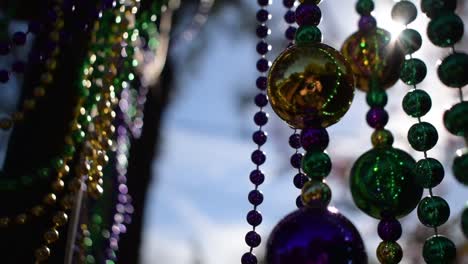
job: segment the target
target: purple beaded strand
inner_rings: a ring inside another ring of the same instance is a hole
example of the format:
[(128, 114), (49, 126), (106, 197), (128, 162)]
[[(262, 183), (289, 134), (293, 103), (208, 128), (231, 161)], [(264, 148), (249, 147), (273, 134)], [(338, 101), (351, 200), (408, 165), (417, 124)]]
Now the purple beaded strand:
[(249, 211), (246, 217), (248, 223), (252, 226), (252, 230), (247, 233), (245, 237), (245, 242), (250, 248), (249, 252), (245, 253), (241, 258), (241, 264), (258, 264), (257, 257), (253, 254), (253, 249), (257, 247), (261, 244), (261, 236), (256, 231), (256, 227), (260, 225), (262, 221), (262, 214), (256, 209), (263, 201), (263, 195), (258, 188), (264, 181), (265, 177), (260, 167), (266, 160), (266, 154), (261, 150), (261, 146), (265, 144), (267, 140), (267, 133), (261, 129), (268, 121), (268, 115), (263, 109), (268, 103), (268, 99), (265, 91), (267, 87), (267, 79), (266, 74), (269, 69), (271, 62), (266, 58), (266, 54), (271, 50), (271, 46), (266, 41), (266, 37), (271, 33), (266, 23), (271, 17), (266, 7), (270, 5), (270, 0), (258, 0), (258, 4), (260, 9), (255, 16), (259, 24), (256, 30), (256, 34), (260, 40), (257, 45), (257, 52), (260, 56), (256, 66), (260, 74), (256, 81), (256, 86), (261, 92), (255, 96), (254, 102), (260, 109), (254, 116), (254, 122), (258, 126), (258, 130), (252, 136), (253, 142), (257, 145), (257, 149), (252, 152), (251, 160), (257, 166), (250, 174), (250, 181), (256, 186), (248, 195), (249, 202), (253, 205), (253, 209)]

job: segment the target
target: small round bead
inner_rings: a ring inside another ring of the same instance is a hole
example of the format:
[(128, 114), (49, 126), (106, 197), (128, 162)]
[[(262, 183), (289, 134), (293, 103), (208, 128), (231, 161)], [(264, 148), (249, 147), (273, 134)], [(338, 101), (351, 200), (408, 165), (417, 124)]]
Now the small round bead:
[(271, 46), (263, 40), (259, 42), (256, 47), (257, 53), (262, 54), (260, 55), (264, 55), (266, 54), (271, 50)]
[(264, 182), (265, 178), (264, 174), (259, 170), (253, 170), (250, 174), (250, 176), (249, 177), (251, 182), (256, 185), (260, 185)]
[(417, 15), (417, 8), (412, 2), (404, 0), (395, 4), (392, 9), (391, 14), (393, 20), (402, 24), (406, 25), (410, 23), (416, 19)]
[(47, 260), (50, 256), (50, 249), (46, 246), (41, 246), (40, 248), (36, 249), (35, 253), (35, 257), (37, 261), (42, 261), (40, 262)]
[(316, 26), (302, 26), (297, 29), (295, 36), (295, 40), (297, 44), (306, 43), (317, 43), (322, 41), (322, 33), (318, 27)]
[(312, 180), (307, 182), (302, 189), (302, 193), (301, 195), (303, 204), (310, 208), (326, 208), (330, 202), (332, 194), (331, 190), (327, 184), (321, 181)]
[(257, 78), (256, 83), (257, 88), (261, 90), (265, 90), (267, 87), (267, 78), (263, 76)]
[(406, 94), (402, 102), (402, 105), (405, 112), (408, 115), (416, 118), (424, 116), (428, 113), (432, 106), (432, 102), (429, 94), (422, 90), (413, 90)]
[(10, 129), (13, 125), (13, 121), (9, 118), (0, 118), (0, 129), (5, 129), (3, 130)]
[(379, 244), (379, 245), (377, 249), (377, 257), (380, 262), (380, 263), (391, 264), (396, 264), (400, 262), (403, 256), (403, 251), (400, 245), (397, 243), (393, 241), (384, 241)]
[(262, 9), (258, 11), (256, 15), (257, 21), (261, 22), (265, 22), (271, 18), (271, 17), (270, 13), (266, 10), (264, 9)]
[(432, 188), (438, 185), (443, 180), (445, 172), (442, 164), (438, 160), (431, 158), (427, 158), (418, 161), (414, 167), (414, 177), (415, 183), (419, 186), (423, 188)]
[(303, 158), (302, 163), (302, 168), (304, 172), (309, 178), (313, 179), (320, 180), (328, 176), (332, 168), (332, 164), (329, 156), (325, 152), (317, 151), (308, 151)]
[(264, 198), (263, 199), (263, 194), (258, 190), (253, 190), (249, 193), (248, 198), (249, 202), (253, 205), (257, 206), (261, 204), (262, 203)]
[(366, 116), (366, 119), (369, 126), (373, 128), (380, 129), (384, 127), (388, 123), (389, 117), (388, 113), (382, 108), (371, 108), (368, 112)]
[(378, 225), (378, 234), (382, 240), (387, 241), (396, 241), (401, 237), (402, 233), (402, 227), (400, 223), (397, 219), (393, 218), (387, 218), (381, 220)]
[(44, 235), (44, 240), (45, 240), (47, 244), (49, 244), (53, 243), (59, 239), (59, 232), (54, 228), (50, 228)]
[(295, 12), (291, 10), (289, 10), (285, 13), (284, 17), (285, 21), (289, 24), (291, 24), (295, 22)]
[(261, 242), (261, 236), (257, 233), (255, 231), (251, 231), (246, 234), (245, 239), (247, 245), (254, 248), (259, 246)]
[(10, 44), (6, 42), (0, 42), (0, 55), (4, 56), (5, 55), (9, 54), (10, 50)]
[(253, 253), (248, 252), (244, 254), (241, 259), (241, 264), (256, 264), (258, 263), (257, 258)]
[(297, 208), (303, 208), (304, 206), (304, 204), (302, 200), (302, 196), (300, 194), (296, 199), (296, 204)]
[(425, 64), (422, 60), (415, 58), (407, 60), (403, 63), (403, 65), (400, 74), (400, 79), (405, 83), (409, 85), (415, 85), (423, 81), (426, 76), (427, 72), (427, 69)]
[(453, 12), (456, 8), (457, 4), (457, 0), (422, 0), (421, 3), (421, 10), (430, 18), (434, 18), (442, 14), (447, 13)]
[(429, 39), (434, 45), (442, 47), (449, 47), (460, 41), (463, 36), (464, 30), (464, 25), (462, 19), (457, 15), (453, 13), (446, 13), (442, 15), (435, 18), (429, 22), (427, 30), (427, 35)]
[(258, 1), (258, 5), (263, 6), (268, 6), (270, 4), (270, 0), (258, 0), (257, 3)]
[(260, 225), (262, 222), (262, 217), (261, 213), (255, 210), (251, 210), (247, 215), (246, 219), (249, 224), (255, 227)]
[(260, 72), (264, 72), (268, 71), (269, 67), (270, 67), (270, 63), (267, 59), (263, 58), (262, 58), (257, 61), (257, 70)]
[(259, 25), (256, 30), (256, 33), (257, 37), (261, 38), (265, 38), (269, 35), (271, 31), (270, 30), (267, 26), (263, 25)]
[(423, 247), (423, 257), (426, 263), (430, 264), (451, 263), (455, 260), (456, 256), (456, 248), (454, 243), (449, 239), (443, 236), (439, 235), (434, 235), (426, 240)]
[(441, 82), (450, 87), (459, 88), (463, 87), (468, 84), (468, 54), (456, 52), (444, 58), (442, 62), (439, 66), (437, 71), (439, 79), (441, 80)]
[(468, 104), (467, 100), (462, 102), (458, 103), (453, 106), (449, 110), (445, 111), (443, 118), (446, 129), (451, 133), (458, 136), (464, 137), (468, 135)]
[(461, 151), (457, 151), (457, 155), (454, 160), (452, 166), (453, 173), (456, 179), (461, 183), (468, 186), (468, 172), (467, 174), (468, 168), (468, 153), (465, 149), (464, 151), (460, 150)]
[(263, 164), (266, 160), (266, 156), (264, 152), (260, 150), (256, 150), (252, 153), (251, 158), (252, 162), (257, 165), (259, 165)]
[(8, 227), (11, 221), (10, 220), (8, 217), (1, 217), (0, 220), (0, 228), (3, 228)]
[(10, 75), (9, 71), (5, 70), (0, 70), (0, 83), (7, 83), (10, 79)]
[(25, 44), (26, 43), (26, 39), (27, 37), (26, 33), (22, 32), (15, 32), (13, 35), (13, 41), (16, 45), (21, 46)]
[(283, 0), (283, 5), (288, 8), (290, 8), (294, 6), (295, 0)]
[(421, 223), (429, 227), (437, 227), (445, 223), (448, 219), (450, 215), (450, 209), (448, 203), (442, 198), (438, 196), (434, 196), (430, 197), (426, 197), (421, 200), (418, 205), (417, 212), (418, 217)]
[(290, 164), (291, 162), (292, 167), (297, 169), (301, 168), (301, 163), (303, 158), (303, 154), (301, 153), (296, 153), (292, 155), (290, 159)]
[(252, 135), (253, 140), (256, 144), (260, 146), (266, 143), (267, 139), (267, 133), (263, 131), (256, 131), (255, 133), (254, 131), (253, 137)]
[(372, 89), (366, 93), (366, 100), (369, 106), (374, 107), (378, 107), (382, 108), (386, 105), (388, 101), (388, 97), (386, 92), (382, 89)]
[(295, 16), (297, 24), (301, 26), (306, 25), (312, 25), (317, 26), (320, 22), (322, 16), (320, 8), (317, 5), (313, 4), (301, 4), (297, 7), (296, 11)]
[(303, 148), (307, 151), (321, 151), (325, 150), (328, 146), (329, 142), (329, 136), (327, 130), (324, 128), (306, 128), (301, 131), (301, 144)]
[(374, 10), (374, 1), (372, 0), (359, 0), (356, 4), (355, 8), (359, 15), (370, 15), (373, 10)]
[(407, 28), (408, 29), (405, 29), (399, 34), (398, 38), (398, 42), (400, 45), (405, 54), (410, 54), (415, 52), (421, 48), (422, 42), (422, 38), (420, 34), (416, 30)]
[(264, 126), (268, 121), (268, 114), (262, 111), (258, 111), (254, 116), (255, 125), (256, 123), (259, 126)]
[(289, 40), (294, 40), (295, 36), (296, 36), (297, 28), (293, 26), (289, 26), (285, 32), (285, 37)]
[(427, 151), (433, 148), (436, 144), (438, 140), (438, 134), (436, 128), (431, 124), (426, 122), (422, 122), (413, 125), (408, 132), (408, 140), (410, 144), (415, 150), (420, 151)]
[(254, 98), (255, 104), (259, 107), (265, 107), (268, 103), (268, 99), (266, 95), (262, 93), (261, 93), (257, 95), (256, 94), (255, 100)]
[(465, 207), (465, 208), (462, 213), (461, 220), (461, 227), (464, 234), (467, 239), (468, 237), (468, 207)]
[(58, 226), (62, 226), (66, 224), (68, 220), (68, 217), (66, 213), (64, 212), (58, 212), (54, 215), (53, 219), (53, 223)]
[(301, 147), (301, 138), (300, 134), (295, 133), (293, 134), (289, 137), (289, 145), (293, 148), (297, 149)]
[(370, 15), (366, 15), (361, 17), (358, 24), (360, 30), (365, 32), (375, 30), (377, 26), (377, 22), (375, 18), (374, 17)]
[(393, 135), (392, 134), (389, 130), (383, 129), (378, 129), (373, 132), (371, 138), (372, 145), (375, 147), (390, 147), (393, 145), (394, 139)]
[(297, 173), (299, 174), (296, 174), (293, 180), (293, 182), (296, 188), (301, 189), (305, 186), (303, 185), (309, 181), (309, 179), (306, 175), (302, 173)]

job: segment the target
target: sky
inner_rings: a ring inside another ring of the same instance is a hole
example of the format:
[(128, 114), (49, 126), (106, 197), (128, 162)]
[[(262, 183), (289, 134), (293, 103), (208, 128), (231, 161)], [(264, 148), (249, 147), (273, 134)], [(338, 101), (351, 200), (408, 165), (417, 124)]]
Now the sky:
[[(173, 53), (178, 71), (176, 81), (177, 91), (168, 110), (163, 127), (161, 155), (154, 163), (154, 174), (157, 179), (153, 184), (149, 196), (145, 223), (144, 245), (142, 249), (143, 264), (164, 263), (182, 264), (193, 263), (198, 257), (201, 264), (223, 263), (232, 264), (240, 262), (240, 257), (247, 249), (243, 236), (251, 229), (245, 220), (245, 215), (251, 208), (246, 196), (253, 186), (249, 183), (248, 176), (253, 167), (249, 155), (255, 148), (250, 136), (255, 129), (252, 118), (256, 110), (253, 104), (245, 111), (239, 110), (239, 95), (247, 93), (247, 89), (255, 90), (255, 61), (258, 57), (254, 48), (257, 40), (251, 35), (231, 33), (241, 15), (253, 16), (256, 6), (251, 4), (252, 9), (249, 14), (241, 14), (229, 6), (217, 16), (212, 16), (202, 32), (209, 41), (199, 52), (195, 67), (187, 66), (186, 59), (191, 51), (185, 46), (180, 47)], [(261, 168), (266, 172), (267, 180), (260, 188), (266, 197), (260, 208), (265, 220), (258, 230), (264, 242), (278, 220), (295, 209), (294, 201), (299, 192), (292, 184), (293, 171), (283, 166), (285, 157), (281, 150), (287, 149), (287, 139), (291, 131), (283, 122), (277, 119), (271, 109), (267, 109), (270, 115), (270, 121), (265, 130), (281, 132), (270, 133), (265, 149), (267, 153), (267, 163)], [(364, 116), (368, 109), (363, 92), (357, 92), (353, 105), (341, 122), (330, 128), (331, 143), (328, 151), (333, 159), (355, 159), (371, 146), (369, 138), (372, 130), (366, 126)], [(446, 162), (445, 166), (448, 173), (451, 157), (445, 157), (445, 147), (450, 141), (461, 148), (462, 142), (449, 135), (442, 126), (441, 117), (445, 108), (456, 102), (455, 92), (442, 86), (435, 75), (435, 66), (444, 51), (433, 47), (424, 36), (423, 50), (414, 55), (424, 57), (428, 67), (428, 77), (420, 86), (428, 91), (433, 99), (433, 110), (425, 118), (440, 130), (440, 143), (430, 155)], [(331, 1), (325, 1), (321, 4), (324, 17), (320, 27), (334, 29), (331, 35), (324, 31), (324, 42), (336, 48), (356, 29), (357, 17), (352, 10), (353, 1), (344, 1), (338, 10)], [(332, 204), (353, 221), (365, 238), (368, 254), (372, 258), (379, 240), (376, 234), (377, 221), (351, 208), (339, 208), (344, 201), (351, 199), (349, 190), (338, 183), (339, 177), (332, 174), (329, 179), (333, 194)], [(391, 115), (388, 127), (395, 135), (395, 146), (411, 153), (418, 160), (422, 155), (411, 150), (406, 140), (406, 133), (415, 120), (406, 116), (401, 109), (401, 100), (408, 89), (400, 81), (390, 92), (388, 109)], [(455, 182), (451, 175), (447, 175), (442, 186), (434, 190), (449, 199), (452, 211), (452, 219), (457, 217), (468, 195), (468, 190)], [(281, 6), (277, 5), (272, 10), (274, 20), (269, 23), (275, 34), (281, 34), (285, 27), (281, 19), (284, 12)], [(392, 1), (386, 1), (376, 11), (377, 19), (387, 27), (391, 26), (390, 9)], [(419, 224), (414, 212), (403, 220), (406, 229)], [(422, 30), (427, 22), (426, 16), (421, 13), (414, 26)], [(401, 27), (391, 27), (390, 31), (399, 31)], [(273, 51), (278, 52), (283, 47), (274, 47)], [(259, 254), (264, 250), (260, 246)]]

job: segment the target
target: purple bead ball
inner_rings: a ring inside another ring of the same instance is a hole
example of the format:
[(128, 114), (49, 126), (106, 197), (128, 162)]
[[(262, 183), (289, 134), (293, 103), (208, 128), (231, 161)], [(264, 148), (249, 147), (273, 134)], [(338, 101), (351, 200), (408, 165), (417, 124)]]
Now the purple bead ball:
[(388, 219), (383, 219), (379, 222), (378, 227), (378, 234), (382, 240), (387, 241), (396, 241), (401, 237), (402, 233), (402, 227), (400, 223), (397, 219), (393, 218), (386, 218)]
[(244, 254), (241, 259), (241, 264), (258, 264), (257, 259), (255, 255), (249, 252), (248, 252)]
[(325, 128), (307, 128), (301, 131), (301, 144), (306, 151), (322, 151), (326, 149), (329, 143), (329, 137), (328, 133)]
[(388, 113), (382, 108), (371, 108), (368, 112), (366, 118), (367, 122), (369, 126), (376, 129), (380, 129), (384, 127), (388, 123), (389, 117)]
[(367, 263), (367, 257), (363, 242), (357, 230), (349, 220), (339, 213), (328, 209), (318, 209), (302, 208), (286, 216), (274, 229), (271, 234), (267, 244), (266, 263), (271, 264), (299, 264), (322, 263), (343, 264), (352, 263), (354, 264)]
[(289, 26), (285, 32), (285, 37), (289, 40), (294, 40), (297, 29), (297, 28), (293, 26)]
[(261, 185), (264, 182), (265, 178), (264, 174), (260, 170), (256, 169), (258, 170), (253, 170), (250, 174), (250, 180), (253, 184), (257, 185)]
[(317, 26), (320, 22), (322, 16), (320, 8), (317, 5), (313, 4), (301, 4), (297, 7), (295, 15), (297, 24), (301, 26), (304, 25), (310, 25)]
[(296, 153), (292, 155), (290, 159), (290, 164), (291, 162), (292, 167), (297, 169), (301, 168), (301, 166), (303, 155), (302, 153)]
[(369, 15), (370, 16), (362, 16), (359, 21), (358, 25), (360, 30), (363, 31), (368, 31), (375, 30), (377, 26), (377, 22), (375, 18), (373, 16)]

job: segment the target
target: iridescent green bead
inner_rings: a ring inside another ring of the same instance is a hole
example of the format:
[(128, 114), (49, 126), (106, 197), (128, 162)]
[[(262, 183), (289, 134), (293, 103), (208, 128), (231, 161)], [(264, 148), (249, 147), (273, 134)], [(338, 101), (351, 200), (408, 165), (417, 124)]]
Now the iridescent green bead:
[[(50, 169), (48, 168), (39, 168), (37, 172), (39, 177), (43, 179), (45, 179), (49, 177), (50, 177)], [(60, 165), (60, 160), (56, 160), (58, 161), (53, 161), (53, 165), (55, 163), (59, 163)]]
[(461, 218), (461, 223), (462, 231), (467, 239), (468, 237), (468, 207), (465, 207), (465, 208), (462, 213)]
[(467, 100), (462, 102), (458, 103), (451, 107), (451, 109), (447, 110), (444, 114), (443, 118), (444, 124), (447, 130), (454, 135), (461, 136), (461, 137), (468, 136), (468, 104)]
[(415, 183), (419, 186), (423, 188), (432, 188), (436, 186), (443, 180), (445, 172), (442, 164), (438, 160), (431, 158), (427, 158), (418, 161), (414, 167)]
[(463, 87), (468, 84), (468, 54), (456, 52), (446, 57), (439, 66), (437, 71), (439, 79), (441, 80), (441, 82), (450, 87), (459, 88)]
[(394, 5), (391, 11), (391, 15), (393, 20), (402, 24), (406, 25), (410, 23), (416, 19), (417, 15), (417, 8), (412, 2), (404, 0), (399, 2)]
[(83, 130), (77, 129), (72, 132), (72, 136), (75, 143), (82, 143), (85, 137), (85, 132), (81, 131)]
[(295, 37), (295, 40), (297, 44), (306, 43), (322, 42), (322, 34), (319, 28), (315, 26), (302, 26), (297, 29)]
[(374, 9), (374, 1), (372, 0), (359, 0), (356, 4), (356, 6), (355, 7), (357, 12), (361, 15), (370, 15), (371, 13)]
[(402, 31), (398, 37), (398, 42), (400, 45), (405, 54), (410, 54), (415, 52), (420, 49), (422, 44), (422, 40), (421, 36), (416, 30), (407, 28)]
[(426, 76), (427, 72), (427, 69), (425, 64), (422, 60), (415, 58), (407, 60), (406, 59), (401, 70), (400, 75), (400, 79), (405, 83), (409, 85), (415, 85), (423, 81)]
[(303, 186), (302, 191), (301, 198), (304, 205), (310, 208), (326, 208), (330, 202), (332, 194), (331, 190), (327, 184), (321, 181), (313, 180), (309, 181)]
[(444, 264), (453, 263), (456, 257), (456, 247), (454, 243), (449, 239), (443, 236), (439, 235), (434, 235), (426, 240), (423, 247), (423, 257), (427, 264)]
[(382, 89), (371, 89), (367, 92), (366, 96), (366, 100), (369, 106), (374, 107), (379, 107), (383, 108), (387, 103), (388, 101), (388, 97), (386, 91)]
[(415, 124), (409, 129), (407, 137), (410, 144), (415, 150), (420, 151), (426, 151), (432, 149), (436, 144), (438, 140), (438, 134), (436, 128), (432, 124), (425, 122)]
[(76, 150), (74, 146), (70, 144), (66, 144), (64, 148), (64, 154), (68, 157), (72, 157), (74, 154)]
[(404, 98), (402, 104), (404, 110), (406, 114), (413, 117), (418, 118), (416, 117), (421, 117), (428, 113), (432, 106), (432, 102), (429, 94), (422, 90), (414, 90), (407, 93)]
[(377, 257), (380, 262), (380, 263), (387, 264), (396, 264), (400, 262), (403, 256), (403, 251), (401, 247), (397, 242), (391, 241), (382, 241), (377, 248), (376, 253), (377, 253)]
[(463, 36), (464, 30), (464, 26), (463, 22), (459, 16), (454, 13), (445, 13), (430, 21), (428, 25), (427, 32), (428, 37), (433, 44), (437, 46), (443, 47), (447, 47), (452, 46), (460, 40)]
[(394, 139), (393, 135), (392, 134), (389, 130), (383, 129), (378, 129), (380, 130), (375, 130), (372, 134), (371, 139), (372, 145), (375, 147), (390, 147), (393, 145)]
[(392, 215), (397, 218), (402, 217), (410, 213), (417, 205), (423, 193), (423, 189), (414, 183), (414, 175), (412, 170), (415, 164), (414, 160), (410, 155), (403, 151), (395, 148), (388, 147), (386, 148), (375, 148), (363, 154), (354, 164), (351, 171), (350, 180), (350, 186), (354, 202), (360, 209), (370, 216), (380, 219), (386, 215)]
[(325, 152), (317, 151), (308, 151), (304, 156), (302, 160), (302, 168), (305, 174), (312, 179), (321, 180), (325, 177), (327, 177), (331, 170), (332, 164), (329, 156)]
[(421, 223), (428, 227), (437, 227), (445, 223), (448, 219), (450, 215), (450, 208), (447, 202), (442, 198), (438, 196), (430, 196), (422, 199), (419, 204), (417, 211), (418, 217)]
[(457, 0), (422, 0), (421, 3), (421, 8), (422, 12), (426, 13), (427, 17), (434, 18), (442, 14), (447, 13), (453, 12), (456, 8), (457, 4)]
[(464, 150), (459, 150), (457, 151), (457, 155), (454, 160), (453, 163), (452, 167), (453, 173), (456, 179), (461, 183), (465, 185), (468, 185), (468, 152), (465, 148)]
[(60, 169), (64, 164), (64, 163), (63, 159), (59, 158), (54, 158), (51, 163), (52, 163), (53, 168), (56, 170)]

